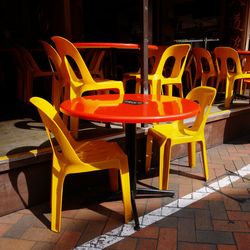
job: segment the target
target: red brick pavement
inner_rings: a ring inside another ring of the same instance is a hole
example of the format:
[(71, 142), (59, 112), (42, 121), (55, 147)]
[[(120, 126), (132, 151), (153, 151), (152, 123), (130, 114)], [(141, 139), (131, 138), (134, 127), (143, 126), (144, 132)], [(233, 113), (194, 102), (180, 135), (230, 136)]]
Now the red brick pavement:
[[(214, 249), (223, 250), (250, 250), (250, 174), (234, 182), (235, 176), (227, 174), (238, 170), (250, 163), (250, 139), (245, 137), (233, 142), (208, 149), (208, 153), (210, 177), (209, 184), (228, 176), (229, 185), (221, 188), (201, 199), (158, 221), (128, 236), (114, 244), (105, 248), (111, 250), (155, 250), (171, 249), (210, 250)], [(50, 215), (48, 203), (29, 209), (19, 211), (0, 218), (0, 249), (9, 250), (20, 249), (24, 250), (53, 249), (88, 249), (81, 246), (88, 241), (122, 225), (123, 221), (123, 207), (121, 201), (104, 202), (90, 205), (82, 203), (82, 197), (77, 200), (73, 200), (65, 197), (64, 204), (71, 203), (71, 209), (63, 209), (62, 229), (60, 233), (55, 233), (49, 230)], [(200, 160), (200, 153), (197, 153), (197, 167), (193, 169), (187, 167), (187, 158), (175, 160), (172, 165), (170, 180), (170, 188), (175, 190), (176, 194), (175, 198), (148, 198), (136, 200), (140, 216), (170, 203), (186, 195), (186, 201), (192, 198), (187, 195), (203, 187), (205, 183), (196, 176), (202, 176), (202, 170)], [(158, 177), (152, 177), (141, 181), (157, 185)]]

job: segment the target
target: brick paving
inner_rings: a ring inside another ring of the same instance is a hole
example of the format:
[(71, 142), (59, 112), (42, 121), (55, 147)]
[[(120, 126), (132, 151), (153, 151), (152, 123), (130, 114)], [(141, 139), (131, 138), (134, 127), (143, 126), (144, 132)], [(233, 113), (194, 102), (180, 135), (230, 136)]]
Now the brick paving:
[[(244, 176), (237, 176), (239, 170), (250, 163), (250, 137), (240, 138), (236, 141), (211, 148), (207, 150), (209, 163), (210, 181), (206, 183), (198, 177), (202, 176), (201, 155), (197, 152), (197, 167), (192, 169), (187, 166), (187, 157), (172, 161), (170, 180), (170, 188), (174, 190), (176, 194), (174, 198), (141, 198), (136, 200), (139, 216), (143, 216), (162, 207), (162, 211), (171, 204), (178, 200), (178, 205), (172, 208), (174, 212), (167, 215), (136, 232), (126, 236), (121, 240), (111, 245), (107, 244), (105, 249), (114, 250), (163, 250), (167, 249), (232, 250), (236, 249), (241, 250), (250, 249), (250, 174), (248, 173)], [(55, 233), (50, 230), (50, 223), (49, 202), (38, 206), (18, 211), (0, 218), (0, 249), (6, 250), (19, 249), (24, 250), (61, 249), (99, 249), (83, 247), (86, 242), (106, 233), (110, 235), (110, 231), (123, 225), (123, 206), (121, 201), (103, 201), (97, 204), (85, 204), (83, 196), (76, 200), (65, 196), (62, 218), (62, 229), (60, 233)], [(195, 192), (202, 188), (211, 189), (210, 184), (215, 188), (209, 194), (195, 200), (192, 198), (200, 193)], [(149, 177), (139, 181), (157, 186), (158, 177)], [(225, 178), (228, 184), (223, 186), (219, 180)]]

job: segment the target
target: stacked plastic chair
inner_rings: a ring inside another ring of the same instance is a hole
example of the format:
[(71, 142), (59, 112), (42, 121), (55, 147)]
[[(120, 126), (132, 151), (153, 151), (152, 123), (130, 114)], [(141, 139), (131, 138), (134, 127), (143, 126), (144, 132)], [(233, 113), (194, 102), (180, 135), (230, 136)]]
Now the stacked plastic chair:
[(193, 82), (193, 87), (200, 86), (212, 85), (215, 87), (217, 75), (217, 73), (212, 55), (211, 55), (210, 51), (204, 48), (198, 47), (194, 47), (196, 48), (192, 48), (192, 54), (193, 54), (196, 66), (196, 70)]
[[(148, 73), (150, 74), (154, 73), (152, 71), (154, 67), (154, 65), (159, 63), (161, 57), (166, 48), (166, 46), (158, 46), (158, 49), (156, 50), (148, 50), (148, 62), (149, 68)], [(140, 69), (136, 72), (128, 72), (123, 74), (123, 80), (124, 88), (125, 90), (127, 86), (126, 86), (128, 82), (132, 80), (135, 81), (135, 93), (141, 93), (141, 69), (139, 68)]]
[(222, 84), (225, 83), (225, 95), (224, 104), (225, 108), (230, 108), (230, 104), (232, 103), (234, 98), (237, 94), (237, 92), (236, 94), (237, 88), (235, 88), (235, 84), (238, 80), (249, 79), (250, 79), (250, 73), (245, 73), (243, 72), (241, 63), (240, 58), (238, 52), (234, 49), (230, 47), (215, 47), (214, 52), (216, 60), (216, 64), (218, 75), (217, 79), (216, 86), (217, 91), (219, 91)]
[(59, 111), (60, 103), (64, 100), (69, 98), (69, 83), (67, 83), (66, 74), (63, 72), (62, 67), (62, 61), (60, 56), (56, 50), (52, 45), (45, 41), (40, 41), (47, 55), (51, 69), (54, 74), (53, 73), (52, 86), (52, 103), (58, 112)]
[[(62, 59), (64, 70), (66, 70), (70, 80), (70, 99), (82, 96), (84, 93), (87, 94), (87, 92), (93, 91), (97, 93), (107, 93), (113, 92), (117, 93), (124, 94), (124, 90), (122, 81), (111, 80), (99, 79), (94, 79), (91, 74), (82, 56), (78, 50), (73, 43), (66, 39), (62, 37), (58, 36), (54, 36), (50, 39), (52, 39), (60, 56)], [(79, 119), (71, 117), (70, 122), (70, 129), (76, 138), (78, 135)]]
[[(48, 70), (43, 70), (38, 64), (29, 50), (21, 46), (17, 46), (13, 51), (14, 55), (15, 56), (18, 63), (20, 64), (19, 67), (21, 69), (22, 83), (19, 80), (18, 93), (19, 97), (23, 99), (24, 102), (28, 103), (32, 95), (33, 97), (33, 90), (34, 86), (33, 85), (36, 79), (43, 79), (47, 78), (50, 82), (52, 77), (54, 73)], [(22, 84), (22, 86), (19, 85)]]
[[(173, 86), (176, 86), (179, 92), (179, 96), (183, 97), (183, 91), (182, 78), (186, 64), (187, 58), (192, 45), (189, 44), (176, 44), (170, 46), (166, 48), (159, 59), (159, 61), (154, 63), (153, 70), (152, 68), (152, 73), (148, 75), (148, 79), (150, 88), (150, 93), (160, 95), (164, 89), (166, 94), (171, 95), (173, 94)], [(141, 75), (136, 76), (137, 81), (141, 81)]]

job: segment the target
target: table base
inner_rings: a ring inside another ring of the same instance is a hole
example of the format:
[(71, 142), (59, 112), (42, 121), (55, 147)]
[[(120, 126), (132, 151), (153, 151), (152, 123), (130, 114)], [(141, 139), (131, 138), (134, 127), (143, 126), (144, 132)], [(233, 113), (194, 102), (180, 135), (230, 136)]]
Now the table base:
[(131, 195), (131, 199), (133, 215), (135, 223), (134, 229), (136, 230), (140, 230), (140, 228), (137, 209), (136, 205), (135, 198), (139, 198), (140, 194), (141, 195), (153, 198), (154, 197), (160, 197), (164, 196), (169, 197), (173, 197), (174, 195), (174, 191), (170, 190), (162, 190), (150, 188), (137, 188), (136, 185), (137, 181), (136, 180), (136, 148), (136, 124), (126, 124), (125, 126), (126, 142), (126, 147), (128, 158), (130, 177)]

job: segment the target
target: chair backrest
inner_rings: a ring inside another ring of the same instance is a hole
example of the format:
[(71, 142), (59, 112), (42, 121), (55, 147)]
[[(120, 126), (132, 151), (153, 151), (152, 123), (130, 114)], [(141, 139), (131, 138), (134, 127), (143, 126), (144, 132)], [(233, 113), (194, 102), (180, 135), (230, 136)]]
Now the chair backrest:
[(24, 59), (24, 61), (26, 65), (29, 69), (34, 71), (36, 72), (40, 72), (41, 70), (40, 68), (33, 57), (31, 53), (28, 49), (25, 48), (20, 46), (18, 49), (20, 50), (20, 52), (22, 55)]
[(250, 55), (240, 55), (240, 58), (242, 67), (242, 71), (245, 73), (249, 73), (250, 71)]
[(149, 74), (154, 74), (161, 59), (163, 53), (166, 49), (166, 46), (162, 45), (159, 45), (157, 50), (148, 50), (148, 56), (149, 70)]
[(216, 95), (216, 89), (212, 87), (206, 86), (200, 86), (194, 88), (187, 94), (186, 98), (198, 103), (200, 106), (200, 111), (196, 117), (194, 123), (190, 129), (194, 131), (200, 131), (204, 129), (210, 110)]
[[(45, 127), (53, 152), (54, 156), (56, 156), (58, 160), (62, 161), (66, 160), (67, 163), (72, 162), (76, 163), (81, 161), (77, 155), (74, 149), (76, 142), (71, 135), (67, 129), (65, 125), (60, 116), (56, 110), (49, 102), (42, 98), (38, 97), (33, 97), (29, 100), (33, 105), (37, 107), (39, 113)], [(60, 149), (55, 143), (52, 138), (51, 133), (54, 135), (56, 140), (60, 147)]]
[(196, 70), (196, 61), (194, 60), (194, 56), (192, 52), (192, 50), (190, 50), (185, 67), (184, 71), (185, 81), (186, 87), (188, 92), (192, 89), (193, 85), (193, 74), (195, 68)]
[[(166, 48), (159, 59), (159, 60), (158, 64), (157, 61), (154, 66), (153, 72), (155, 72), (154, 74), (163, 76), (167, 78), (181, 78), (183, 74), (188, 54), (191, 48), (191, 44), (176, 44), (170, 46)], [(165, 67), (170, 62), (171, 66), (167, 72)]]
[[(55, 45), (57, 50), (62, 59), (63, 63), (65, 66), (69, 75), (70, 79), (72, 79), (75, 81), (79, 81), (81, 78), (83, 82), (87, 82), (89, 83), (94, 82), (94, 81), (88, 68), (84, 61), (84, 60), (78, 49), (76, 48), (74, 44), (65, 38), (64, 38), (60, 36), (54, 36), (51, 38)], [(80, 76), (77, 76), (74, 72), (73, 68), (69, 62), (69, 60), (73, 60), (74, 63), (77, 68), (76, 70), (80, 73)]]
[(192, 53), (196, 62), (196, 70), (194, 79), (193, 83), (193, 87), (200, 81), (201, 86), (206, 86), (210, 78), (211, 80), (212, 76), (214, 79), (217, 75), (217, 74), (213, 59), (211, 54), (207, 49), (199, 47), (196, 47), (192, 49)]
[(46, 53), (52, 71), (53, 73), (54, 71), (52, 85), (53, 83), (52, 90), (52, 102), (57, 111), (59, 111), (59, 106), (62, 99), (69, 98), (67, 95), (68, 92), (65, 90), (64, 92), (63, 89), (64, 87), (68, 87), (69, 83), (68, 85), (69, 80), (66, 73), (64, 71), (63, 73), (62, 62), (61, 57), (52, 45), (45, 41), (40, 40), (39, 42), (40, 42), (43, 48)]
[(39, 42), (40, 42), (43, 47), (44, 51), (45, 51), (48, 58), (51, 69), (55, 74), (54, 75), (58, 80), (63, 82), (64, 77), (63, 74), (61, 67), (62, 61), (60, 56), (53, 46), (48, 43), (48, 42), (40, 40)]
[(216, 66), (218, 74), (218, 78), (219, 78), (217, 82), (219, 81), (226, 80), (228, 75), (231, 74), (242, 74), (242, 69), (240, 60), (238, 52), (234, 49), (230, 47), (216, 47), (214, 50), (215, 57), (216, 61)]

